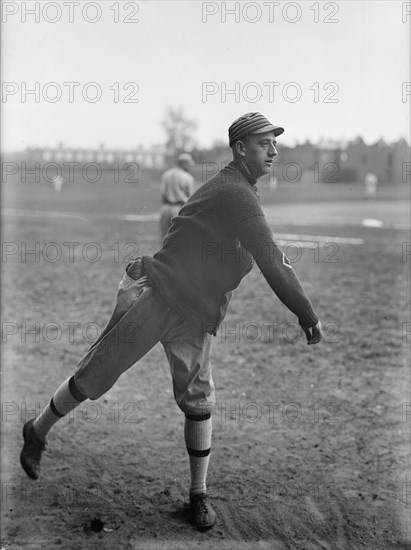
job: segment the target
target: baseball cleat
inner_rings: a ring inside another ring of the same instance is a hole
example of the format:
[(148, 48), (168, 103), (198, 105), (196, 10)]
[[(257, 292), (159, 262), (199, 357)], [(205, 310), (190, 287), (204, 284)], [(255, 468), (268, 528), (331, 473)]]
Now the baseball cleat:
[(214, 524), (216, 520), (216, 514), (211, 505), (209, 501), (208, 496), (204, 493), (197, 494), (190, 494), (190, 502), (192, 515), (195, 526), (200, 530), (211, 528)]
[(24, 470), (29, 477), (33, 479), (38, 479), (40, 472), (40, 462), (42, 453), (45, 447), (45, 442), (44, 442), (38, 438), (33, 427), (34, 419), (30, 419), (24, 424), (23, 431), (24, 445), (20, 455), (20, 461)]

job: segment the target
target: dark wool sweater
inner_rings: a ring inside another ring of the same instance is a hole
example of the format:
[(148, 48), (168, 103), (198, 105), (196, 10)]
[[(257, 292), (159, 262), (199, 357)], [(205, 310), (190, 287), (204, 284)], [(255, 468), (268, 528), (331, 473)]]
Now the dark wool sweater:
[(200, 323), (206, 332), (215, 333), (225, 314), (232, 291), (237, 287), (242, 279), (252, 268), (254, 259), (270, 286), (283, 303), (296, 314), (301, 325), (309, 327), (317, 325), (318, 319), (288, 260), (275, 243), (273, 235), (259, 203), (254, 180), (245, 165), (233, 161), (197, 190), (189, 199), (174, 219), (161, 249), (152, 257), (144, 256), (143, 261), (149, 280), (172, 309), (176, 310), (185, 320)]

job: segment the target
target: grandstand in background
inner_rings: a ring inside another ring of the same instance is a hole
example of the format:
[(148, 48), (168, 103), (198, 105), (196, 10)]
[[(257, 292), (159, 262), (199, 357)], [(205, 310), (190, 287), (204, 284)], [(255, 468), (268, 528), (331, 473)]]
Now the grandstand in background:
[(38, 162), (42, 164), (52, 162), (59, 163), (70, 162), (83, 164), (88, 163), (97, 163), (101, 165), (117, 163), (121, 164), (130, 163), (136, 163), (145, 168), (164, 169), (166, 162), (166, 149), (161, 145), (148, 148), (141, 146), (131, 150), (108, 149), (102, 143), (99, 149), (85, 149), (66, 147), (60, 142), (58, 148), (29, 148), (26, 150), (25, 157), (27, 163), (33, 163)]

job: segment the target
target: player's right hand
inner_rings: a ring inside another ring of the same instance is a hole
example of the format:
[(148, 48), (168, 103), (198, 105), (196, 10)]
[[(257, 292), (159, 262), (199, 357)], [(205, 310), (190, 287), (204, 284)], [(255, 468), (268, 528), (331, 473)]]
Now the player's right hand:
[(321, 325), (321, 323), (319, 320), (316, 326), (312, 327), (302, 327), (302, 328), (306, 335), (307, 339), (307, 344), (310, 345), (319, 343), (323, 338), (324, 336)]

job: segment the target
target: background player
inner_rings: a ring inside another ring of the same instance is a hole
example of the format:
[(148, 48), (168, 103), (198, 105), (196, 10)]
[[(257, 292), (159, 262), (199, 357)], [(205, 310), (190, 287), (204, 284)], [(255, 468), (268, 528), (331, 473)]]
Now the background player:
[(364, 179), (365, 191), (365, 198), (368, 199), (375, 199), (377, 195), (377, 190), (378, 180), (377, 176), (373, 173), (372, 172), (368, 172), (365, 177)]
[(186, 153), (182, 153), (177, 156), (176, 166), (168, 170), (163, 174), (161, 186), (162, 206), (160, 213), (160, 226), (161, 240), (166, 235), (170, 226), (172, 218), (176, 216), (182, 207), (194, 190), (194, 179), (190, 172), (191, 167), (195, 164), (190, 154)]

